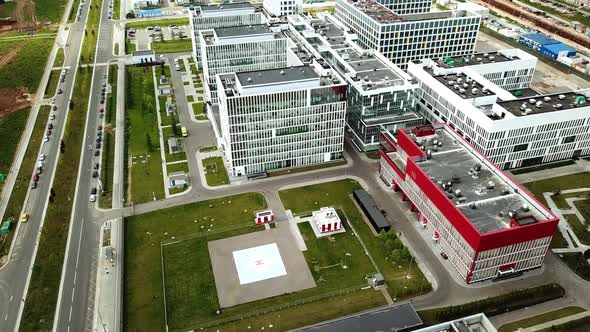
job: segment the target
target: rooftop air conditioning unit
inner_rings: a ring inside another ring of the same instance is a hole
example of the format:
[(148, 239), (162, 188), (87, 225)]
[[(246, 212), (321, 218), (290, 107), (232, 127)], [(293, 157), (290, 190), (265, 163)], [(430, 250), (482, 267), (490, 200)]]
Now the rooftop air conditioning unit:
[(545, 102), (547, 102), (551, 101), (551, 97), (547, 96), (546, 96), (543, 98)]
[(541, 108), (543, 104), (543, 102), (539, 101), (538, 102), (537, 101), (535, 105), (537, 108)]
[(532, 98), (527, 101), (531, 104), (531, 105), (536, 103), (536, 99)]

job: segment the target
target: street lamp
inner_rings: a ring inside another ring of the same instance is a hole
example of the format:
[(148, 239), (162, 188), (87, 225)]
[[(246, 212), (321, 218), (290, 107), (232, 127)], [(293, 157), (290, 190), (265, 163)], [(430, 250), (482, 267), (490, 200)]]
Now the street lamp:
[(346, 263), (346, 258), (347, 256), (351, 256), (351, 254), (347, 252), (346, 254), (345, 252), (344, 259), (344, 263), (342, 267), (343, 269), (347, 269), (348, 267)]

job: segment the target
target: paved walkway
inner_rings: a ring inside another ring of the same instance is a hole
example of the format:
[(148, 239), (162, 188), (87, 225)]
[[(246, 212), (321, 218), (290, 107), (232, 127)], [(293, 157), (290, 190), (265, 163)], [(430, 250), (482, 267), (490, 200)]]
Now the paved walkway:
[(573, 297), (565, 297), (557, 299), (538, 304), (534, 306), (512, 311), (502, 314), (490, 317), (489, 318), (493, 325), (497, 328), (507, 324), (538, 315), (542, 314), (561, 308), (578, 305)]
[(590, 312), (587, 311), (569, 316), (554, 320), (541, 324), (531, 327), (519, 330), (522, 332), (529, 332), (542, 331), (546, 329), (550, 328), (553, 326), (559, 325), (589, 316), (590, 316)]
[[(567, 244), (567, 248), (552, 249), (556, 253), (584, 252), (590, 248), (590, 246), (583, 244), (572, 229), (564, 214), (575, 214), (583, 224), (586, 224), (585, 219), (574, 204), (575, 201), (584, 200), (584, 198), (566, 198), (566, 202), (570, 207), (570, 209), (559, 209), (553, 200), (553, 192), (545, 192), (543, 195), (548, 204), (548, 205), (551, 210), (560, 220), (558, 225), (558, 229), (562, 234)], [(573, 189), (561, 191), (561, 194), (581, 193), (590, 191), (590, 188), (576, 188), (578, 189)]]

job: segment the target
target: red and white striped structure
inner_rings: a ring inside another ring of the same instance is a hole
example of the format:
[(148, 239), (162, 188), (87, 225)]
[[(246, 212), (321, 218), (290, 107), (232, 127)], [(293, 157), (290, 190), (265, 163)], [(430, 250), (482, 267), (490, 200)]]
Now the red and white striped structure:
[(398, 130), (396, 139), (389, 131), (381, 134), (381, 157), (379, 171), (382, 179), (396, 191), (402, 191), (402, 200), (410, 202), (410, 209), (418, 213), (417, 219), (422, 225), (433, 243), (446, 253), (450, 262), (467, 283), (490, 279), (507, 273), (524, 271), (542, 266), (550, 242), (557, 229), (558, 218), (536, 200), (523, 188), (482, 155), (461, 136), (445, 124), (436, 124)]
[(265, 223), (269, 223), (273, 221), (274, 221), (274, 215), (272, 211), (270, 210), (264, 210), (266, 211), (261, 211), (256, 213), (256, 217), (255, 221), (257, 225), (260, 225)]
[(323, 207), (318, 211), (313, 211), (312, 216), (313, 221), (317, 226), (318, 230), (323, 233), (340, 230), (342, 226), (341, 221), (337, 213), (334, 208), (328, 207)]

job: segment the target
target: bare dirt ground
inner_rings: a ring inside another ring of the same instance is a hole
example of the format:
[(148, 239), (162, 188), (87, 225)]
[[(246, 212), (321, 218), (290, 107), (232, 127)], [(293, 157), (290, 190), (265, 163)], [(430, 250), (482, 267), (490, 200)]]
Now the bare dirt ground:
[(17, 89), (0, 89), (0, 119), (12, 113), (20, 110), (30, 106), (30, 97), (25, 88), (21, 88)]

